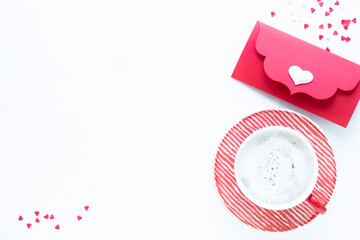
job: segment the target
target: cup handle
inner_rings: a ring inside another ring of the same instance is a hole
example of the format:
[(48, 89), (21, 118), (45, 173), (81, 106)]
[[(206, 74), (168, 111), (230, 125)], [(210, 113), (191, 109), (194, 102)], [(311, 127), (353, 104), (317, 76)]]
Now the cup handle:
[(308, 203), (314, 207), (320, 214), (324, 214), (326, 211), (325, 205), (324, 207), (311, 193), (310, 196), (306, 199)]

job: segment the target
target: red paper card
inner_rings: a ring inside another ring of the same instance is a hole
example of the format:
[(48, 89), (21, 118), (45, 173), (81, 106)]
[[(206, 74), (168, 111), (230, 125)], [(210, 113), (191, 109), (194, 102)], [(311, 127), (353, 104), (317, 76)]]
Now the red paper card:
[[(360, 98), (360, 87), (358, 87), (360, 79), (360, 65), (354, 63), (304, 41), (271, 27), (258, 21), (244, 49), (232, 75), (232, 77), (281, 99), (304, 109), (344, 127), (347, 126)], [(311, 72), (313, 76), (313, 81), (305, 84), (299, 84), (289, 75), (289, 68), (293, 66), (297, 66), (304, 70)]]

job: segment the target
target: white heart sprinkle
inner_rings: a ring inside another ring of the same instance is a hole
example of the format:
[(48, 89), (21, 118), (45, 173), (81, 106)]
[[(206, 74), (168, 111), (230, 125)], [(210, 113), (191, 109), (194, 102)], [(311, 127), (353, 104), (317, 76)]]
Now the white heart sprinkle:
[(310, 83), (313, 79), (314, 78), (312, 73), (308, 71), (304, 70), (297, 66), (291, 66), (289, 69), (289, 74), (293, 81), (294, 81), (295, 85)]

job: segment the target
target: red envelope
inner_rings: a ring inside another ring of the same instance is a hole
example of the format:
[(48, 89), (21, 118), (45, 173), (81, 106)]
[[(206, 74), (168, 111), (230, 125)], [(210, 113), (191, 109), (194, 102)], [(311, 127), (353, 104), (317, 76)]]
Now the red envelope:
[(344, 127), (347, 126), (360, 98), (360, 65), (352, 62), (297, 38), (271, 27), (261, 22), (257, 22), (234, 70), (232, 77), (281, 99), (315, 114)]

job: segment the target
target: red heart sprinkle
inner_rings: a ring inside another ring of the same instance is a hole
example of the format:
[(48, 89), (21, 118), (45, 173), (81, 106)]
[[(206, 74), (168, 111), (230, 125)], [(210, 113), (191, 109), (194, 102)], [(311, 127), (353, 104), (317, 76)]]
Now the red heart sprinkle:
[(326, 51), (329, 51), (330, 53), (330, 50), (327, 46)]
[(320, 29), (324, 29), (324, 27), (322, 23), (319, 27)]
[(325, 14), (325, 16), (329, 16), (330, 14), (330, 13), (326, 11)]
[(330, 7), (329, 9), (329, 13), (333, 12), (333, 8)]
[(27, 224), (27, 228), (31, 229), (29, 228), (33, 225), (30, 223), (29, 223)]
[(89, 206), (86, 206), (84, 208), (87, 212), (89, 208)]
[(37, 217), (39, 215), (39, 211), (36, 211), (34, 212)]
[(40, 222), (39, 218), (36, 218), (35, 222), (38, 223)]
[(346, 37), (342, 36), (341, 35), (341, 39), (342, 41), (346, 40)]
[(83, 218), (81, 216), (77, 216), (77, 219), (80, 220)]
[(19, 216), (18, 220), (21, 221), (23, 220), (23, 217), (21, 216)]
[(351, 22), (351, 20), (342, 20), (342, 22), (341, 22), (344, 27), (345, 30), (347, 30)]
[(54, 219), (54, 215), (52, 215), (51, 214), (50, 219)]
[(332, 26), (332, 24), (328, 23), (328, 28), (330, 29)]
[(319, 35), (319, 40), (321, 40), (325, 37), (323, 35)]
[(339, 1), (337, 0), (335, 3), (335, 5), (339, 5)]
[(271, 17), (274, 17), (275, 16), (275, 12), (271, 12)]
[(338, 35), (338, 32), (336, 31), (335, 30), (333, 34), (334, 36)]
[(44, 217), (45, 219), (49, 219), (49, 215), (47, 213)]
[(56, 224), (55, 229), (60, 229), (60, 227), (61, 226), (57, 225)]
[(352, 41), (351, 40), (351, 38), (350, 37), (346, 37), (346, 42)]
[(317, 0), (317, 2), (320, 2), (322, 0)]
[(352, 21), (353, 23), (357, 23), (357, 19), (355, 17)]
[(306, 29), (310, 26), (308, 24), (304, 24), (304, 28)]
[(314, 13), (315, 11), (315, 9), (313, 8), (311, 8), (311, 13)]
[(324, 3), (323, 2), (319, 2), (320, 7), (323, 7)]

